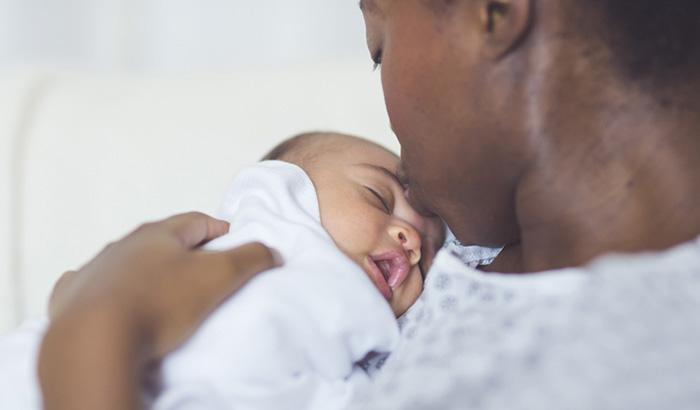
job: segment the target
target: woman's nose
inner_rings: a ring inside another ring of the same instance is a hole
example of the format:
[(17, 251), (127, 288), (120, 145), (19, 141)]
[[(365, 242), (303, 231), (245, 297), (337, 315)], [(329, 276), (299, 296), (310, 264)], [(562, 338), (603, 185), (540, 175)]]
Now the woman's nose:
[(437, 215), (423, 206), (421, 202), (416, 199), (413, 192), (410, 187), (405, 188), (404, 194), (410, 206), (420, 215), (424, 217), (436, 217)]
[[(404, 194), (406, 199), (411, 207), (420, 215), (424, 217), (435, 217), (436, 214), (424, 207), (420, 201), (418, 201), (410, 187), (411, 183), (410, 182), (407, 174), (404, 167), (403, 161), (400, 161), (397, 167), (396, 175), (399, 180), (404, 187)], [(402, 153), (403, 156), (403, 150)]]
[(412, 266), (418, 263), (421, 258), (421, 249), (422, 241), (420, 235), (414, 228), (400, 225), (395, 225), (390, 227), (389, 232), (392, 237), (392, 239), (398, 242), (406, 253), (410, 265)]

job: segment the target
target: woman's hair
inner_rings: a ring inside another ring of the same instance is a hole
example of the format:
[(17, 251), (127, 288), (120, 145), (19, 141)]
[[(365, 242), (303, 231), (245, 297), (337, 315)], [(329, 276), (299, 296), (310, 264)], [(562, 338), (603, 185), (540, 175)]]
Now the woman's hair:
[[(669, 85), (697, 78), (700, 74), (700, 0), (549, 0), (561, 2), (565, 7), (565, 18), (572, 30), (577, 30), (578, 34), (585, 37), (600, 39), (602, 43), (607, 45), (613, 58), (612, 63), (622, 73), (623, 77), (633, 81), (644, 80), (660, 86)], [(436, 13), (449, 13), (451, 6), (463, 0), (421, 0)], [(547, 7), (547, 1), (540, 1), (541, 7)]]
[[(700, 0), (567, 0), (569, 13), (573, 21), (578, 25), (591, 28), (603, 36), (603, 42), (608, 45), (614, 57), (614, 63), (629, 80), (649, 80), (658, 85), (667, 85), (692, 78), (697, 78), (700, 67)], [(581, 19), (599, 19), (591, 25)]]

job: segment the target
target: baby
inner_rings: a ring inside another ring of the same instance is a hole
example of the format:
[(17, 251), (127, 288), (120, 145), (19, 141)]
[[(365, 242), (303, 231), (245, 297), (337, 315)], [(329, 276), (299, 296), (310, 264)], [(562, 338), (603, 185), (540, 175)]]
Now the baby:
[(322, 225), (339, 248), (365, 271), (376, 287), (387, 300), (396, 316), (400, 316), (415, 302), (422, 290), (425, 275), (435, 254), (444, 242), (445, 232), (444, 224), (437, 217), (429, 218), (419, 215), (409, 204), (405, 195), (405, 187), (396, 175), (399, 158), (388, 150), (372, 142), (353, 136), (330, 133), (309, 133), (296, 136), (282, 143), (265, 156), (264, 160), (280, 160), (296, 164), (306, 172), (313, 183), (318, 197)]
[[(405, 196), (405, 188), (395, 175), (399, 157), (378, 145), (357, 137), (333, 133), (307, 133), (292, 138), (277, 146), (259, 163), (245, 167), (234, 177), (217, 215), (231, 223), (230, 232), (204, 246), (209, 250), (222, 250), (257, 240), (281, 252), (285, 265), (260, 274), (214, 312), (182, 347), (167, 356), (157, 371), (143, 377), (145, 407), (161, 410), (188, 409), (341, 409), (359, 385), (368, 382), (368, 367), (378, 367), (400, 340), (397, 319), (414, 303), (422, 291), (424, 277), (445, 236), (444, 224), (437, 218), (422, 217), (410, 206)], [(19, 410), (42, 408), (35, 372), (38, 348), (46, 323), (24, 327), (0, 342), (0, 404)]]
[(386, 357), (399, 340), (396, 317), (404, 313), (416, 300), (422, 291), (424, 278), (434, 256), (444, 241), (445, 231), (440, 219), (422, 217), (407, 202), (405, 188), (395, 175), (399, 158), (388, 150), (361, 138), (336, 133), (308, 133), (289, 139), (271, 151), (262, 162), (242, 169), (234, 179), (218, 212), (219, 217), (231, 223), (230, 233), (207, 244), (206, 249), (221, 250), (256, 240), (278, 250), (286, 261), (283, 266), (259, 275), (215, 312), (183, 347), (166, 358), (162, 367), (162, 387), (154, 402), (154, 409), (207, 408), (329, 409), (342, 406), (358, 383), (366, 382), (367, 359), (361, 367), (356, 364), (369, 357)]

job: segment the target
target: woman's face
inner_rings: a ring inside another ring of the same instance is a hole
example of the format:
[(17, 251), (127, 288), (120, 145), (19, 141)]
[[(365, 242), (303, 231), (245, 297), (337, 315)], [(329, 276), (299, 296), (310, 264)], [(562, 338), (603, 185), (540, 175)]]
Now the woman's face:
[[(482, 61), (484, 53), (482, 16), (469, 8), (479, 2), (456, 1), (445, 14), (425, 4), (431, 0), (362, 0), (361, 5), (366, 24), (368, 48), (374, 61), (381, 64), (381, 74), (388, 114), (402, 148), (401, 171), (409, 184), (411, 197), (417, 206), (441, 216), (462, 243), (497, 246), (518, 241), (518, 235), (513, 202), (515, 181), (520, 165), (520, 149), (504, 130), (503, 121), (508, 119), (495, 115), (498, 108), (492, 94), (496, 92), (496, 85), (491, 84)], [(438, 6), (443, 0), (433, 0)]]

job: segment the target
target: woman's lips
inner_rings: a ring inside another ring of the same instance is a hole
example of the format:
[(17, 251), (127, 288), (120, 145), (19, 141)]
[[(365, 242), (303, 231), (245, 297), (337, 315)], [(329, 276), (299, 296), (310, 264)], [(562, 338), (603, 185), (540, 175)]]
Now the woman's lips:
[(396, 250), (392, 250), (381, 254), (368, 256), (368, 260), (374, 279), (375, 284), (384, 297), (388, 300), (392, 298), (394, 290), (403, 283), (407, 276), (410, 269), (409, 263), (404, 253)]

